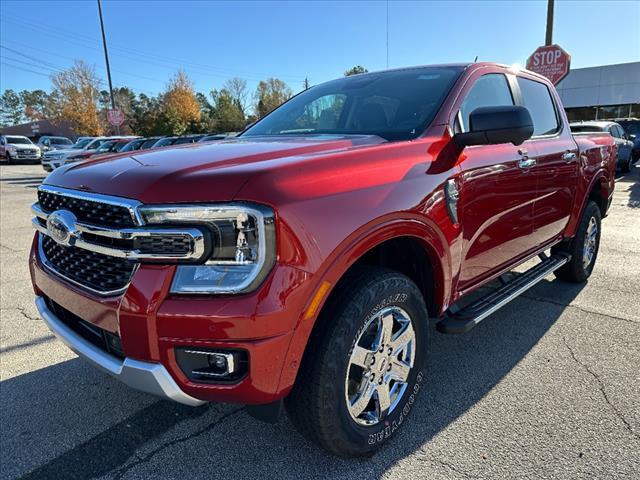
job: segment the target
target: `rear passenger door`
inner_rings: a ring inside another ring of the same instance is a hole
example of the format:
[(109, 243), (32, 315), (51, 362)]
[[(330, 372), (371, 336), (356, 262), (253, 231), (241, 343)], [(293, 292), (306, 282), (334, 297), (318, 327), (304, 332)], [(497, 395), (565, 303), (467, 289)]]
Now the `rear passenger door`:
[[(460, 167), (459, 204), (463, 237), (461, 268), (458, 279), (458, 290), (465, 290), (502, 270), (536, 246), (531, 240), (533, 206), (536, 196), (536, 182), (528, 168), (523, 168), (522, 160), (527, 156), (528, 141), (519, 146), (508, 143), (496, 145), (481, 145), (464, 148), (458, 163)], [(456, 129), (463, 132), (469, 130), (469, 114), (478, 107), (514, 105), (514, 98), (507, 75), (500, 73), (488, 73), (476, 79), (462, 102), (458, 112)]]
[(578, 182), (579, 162), (577, 146), (571, 135), (568, 125), (564, 124), (557, 101), (546, 84), (531, 78), (517, 76), (518, 102), (528, 109), (534, 124), (534, 133), (529, 143), (529, 155), (537, 161), (530, 171), (537, 184), (537, 196), (533, 209), (533, 226), (532, 239), (539, 245), (549, 242), (562, 234), (569, 220), (573, 207)]

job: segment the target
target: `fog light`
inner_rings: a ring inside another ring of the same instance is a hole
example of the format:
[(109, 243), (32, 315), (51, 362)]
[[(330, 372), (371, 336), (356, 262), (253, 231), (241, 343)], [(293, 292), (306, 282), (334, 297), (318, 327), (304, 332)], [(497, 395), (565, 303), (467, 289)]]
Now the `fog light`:
[(247, 354), (243, 351), (223, 351), (203, 349), (185, 348), (176, 348), (176, 359), (180, 367), (190, 380), (200, 382), (205, 381), (233, 381), (237, 380), (243, 376), (247, 369)]

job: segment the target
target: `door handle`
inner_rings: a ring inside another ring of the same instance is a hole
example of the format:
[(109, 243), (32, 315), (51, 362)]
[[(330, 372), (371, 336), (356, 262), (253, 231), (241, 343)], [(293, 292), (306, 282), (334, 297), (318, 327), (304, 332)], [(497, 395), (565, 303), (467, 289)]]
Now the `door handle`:
[(572, 152), (567, 152), (562, 155), (562, 159), (566, 162), (571, 162), (577, 158), (577, 157), (576, 153)]
[(536, 163), (537, 163), (535, 159), (526, 157), (526, 158), (521, 159), (518, 163), (518, 167), (522, 169), (527, 169), (532, 167), (536, 165)]

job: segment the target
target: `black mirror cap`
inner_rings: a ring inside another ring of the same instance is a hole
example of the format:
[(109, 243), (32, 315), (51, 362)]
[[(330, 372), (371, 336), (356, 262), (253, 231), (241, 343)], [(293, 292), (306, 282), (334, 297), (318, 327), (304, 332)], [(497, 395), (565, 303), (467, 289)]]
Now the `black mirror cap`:
[(458, 146), (463, 147), (475, 145), (484, 145), (508, 143), (519, 145), (533, 136), (533, 122), (529, 112), (524, 106), (494, 106), (492, 107), (481, 107), (472, 111), (469, 117), (470, 132), (456, 134), (454, 140)]

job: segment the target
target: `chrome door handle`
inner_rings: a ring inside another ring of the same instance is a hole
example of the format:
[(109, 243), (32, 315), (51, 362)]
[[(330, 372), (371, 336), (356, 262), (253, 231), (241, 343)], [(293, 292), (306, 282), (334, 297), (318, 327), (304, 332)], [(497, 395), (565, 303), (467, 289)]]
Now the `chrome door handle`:
[(535, 159), (526, 157), (527, 158), (524, 158), (518, 162), (518, 167), (522, 169), (527, 169), (532, 167), (536, 165), (536, 163), (537, 163)]
[(576, 153), (571, 152), (567, 152), (562, 155), (562, 159), (566, 162), (570, 162), (576, 159), (577, 157)]

